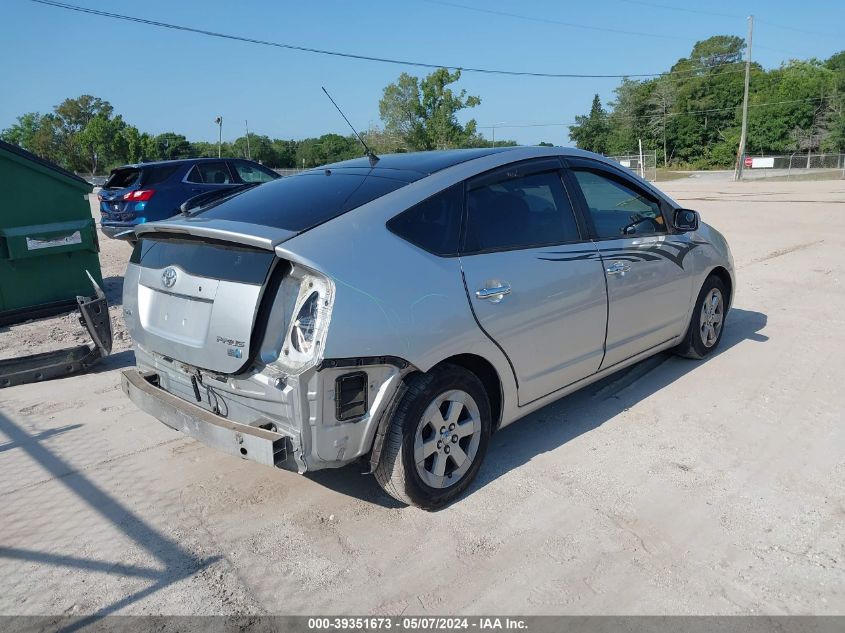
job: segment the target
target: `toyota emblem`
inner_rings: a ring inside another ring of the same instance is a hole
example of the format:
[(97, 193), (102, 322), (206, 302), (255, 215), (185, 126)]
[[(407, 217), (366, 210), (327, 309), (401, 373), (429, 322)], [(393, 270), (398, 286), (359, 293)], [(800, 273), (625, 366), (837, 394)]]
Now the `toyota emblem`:
[(177, 273), (176, 269), (172, 267), (168, 267), (163, 271), (162, 276), (162, 283), (165, 288), (171, 288), (175, 285), (177, 278)]

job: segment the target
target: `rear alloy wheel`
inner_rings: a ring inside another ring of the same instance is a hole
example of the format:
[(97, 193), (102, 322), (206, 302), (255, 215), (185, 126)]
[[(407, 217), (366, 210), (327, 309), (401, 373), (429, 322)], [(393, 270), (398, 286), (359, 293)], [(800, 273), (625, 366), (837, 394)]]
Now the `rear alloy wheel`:
[(722, 281), (716, 275), (710, 275), (703, 285), (697, 299), (685, 339), (676, 349), (676, 353), (688, 358), (699, 359), (706, 357), (717, 347), (722, 338), (724, 322), (728, 312), (727, 298), (728, 294)]
[(461, 478), (469, 469), (477, 455), (482, 430), (479, 410), (477, 404), (470, 394), (461, 390), (450, 390), (434, 399), (423, 414), (417, 426), (414, 442), (414, 460), (417, 473), (422, 481), (431, 488), (444, 489), (459, 482)]
[(409, 379), (406, 390), (395, 411), (375, 474), (378, 482), (386, 492), (401, 502), (431, 510), (440, 508), (465, 490), (477, 473), (486, 451), (492, 426), (489, 402), (482, 383), (473, 373), (454, 365), (443, 365), (426, 374), (416, 374)]

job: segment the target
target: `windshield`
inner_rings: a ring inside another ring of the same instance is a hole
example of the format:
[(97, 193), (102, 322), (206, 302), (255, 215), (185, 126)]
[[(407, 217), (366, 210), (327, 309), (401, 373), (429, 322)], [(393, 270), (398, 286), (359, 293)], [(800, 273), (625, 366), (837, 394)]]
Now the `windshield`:
[(205, 218), (247, 222), (297, 232), (306, 230), (374, 200), (407, 184), (403, 181), (366, 174), (343, 173), (339, 171), (324, 172), (320, 171), (282, 178), (243, 192), (196, 214)]

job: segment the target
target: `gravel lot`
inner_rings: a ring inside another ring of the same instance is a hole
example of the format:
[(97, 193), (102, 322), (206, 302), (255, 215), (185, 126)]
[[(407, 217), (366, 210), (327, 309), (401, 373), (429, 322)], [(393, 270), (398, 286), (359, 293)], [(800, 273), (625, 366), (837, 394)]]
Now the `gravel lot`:
[[(735, 183), (704, 178), (665, 182), (667, 191), (725, 233), (734, 248), (739, 284), (720, 353), (703, 363), (661, 355), (543, 409), (494, 436), (485, 465), (470, 494), (438, 514), (398, 507), (354, 467), (303, 477), (226, 457), (170, 430), (136, 409), (119, 391), (119, 371), (134, 361), (119, 318), (120, 285), (129, 247), (103, 238), (103, 265), (117, 333), (116, 354), (95, 374), (0, 390), (0, 614), (154, 613), (158, 614), (321, 613), (388, 614), (845, 614), (845, 388), (845, 287), (845, 181)], [(83, 336), (72, 317), (59, 317), (0, 330), (0, 356), (30, 353)]]

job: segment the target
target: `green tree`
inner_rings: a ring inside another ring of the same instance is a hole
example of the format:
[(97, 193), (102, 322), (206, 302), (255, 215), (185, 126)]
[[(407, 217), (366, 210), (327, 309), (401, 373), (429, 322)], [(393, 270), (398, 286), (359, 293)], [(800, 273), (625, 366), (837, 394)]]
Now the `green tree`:
[[(154, 151), (154, 155), (149, 157), (152, 159), (161, 160), (169, 160), (193, 157), (193, 148), (184, 135), (179, 134), (172, 132), (165, 132), (154, 137), (152, 144)], [(217, 155), (215, 150), (214, 156)]]
[(272, 167), (287, 168), (296, 167), (296, 157), (298, 142), (293, 140), (273, 139), (272, 143), (274, 151), (277, 157), (277, 163)]
[(300, 141), (297, 145), (295, 162), (297, 167), (303, 166), (312, 167), (357, 157), (363, 155), (364, 151), (357, 138), (352, 136), (346, 137), (336, 134), (327, 134), (317, 138), (311, 138)]
[(32, 112), (18, 116), (15, 124), (0, 132), (0, 137), (7, 142), (15, 144), (45, 159), (55, 161), (59, 159), (58, 143), (55, 132), (55, 127), (52, 115), (43, 115), (37, 112)]
[(740, 62), (746, 45), (743, 38), (731, 35), (717, 35), (702, 41), (696, 42), (688, 59), (694, 68), (700, 69), (704, 72), (719, 66)]
[(80, 149), (80, 158), (85, 161), (87, 170), (93, 175), (97, 173), (100, 166), (107, 166), (125, 162), (128, 156), (128, 143), (123, 133), (126, 126), (121, 116), (110, 118), (104, 112), (93, 117), (84, 128), (76, 136), (76, 143)]
[(139, 163), (154, 159), (156, 155), (156, 150), (153, 137), (149, 134), (145, 132), (141, 132), (134, 126), (130, 125), (126, 125), (122, 132), (123, 139), (126, 145), (126, 162), (131, 163)]
[(385, 87), (379, 106), (380, 115), (387, 133), (399, 136), (410, 149), (420, 150), (443, 149), (467, 146), (477, 135), (477, 124), (473, 118), (461, 126), (456, 115), (463, 109), (476, 107), (482, 102), (478, 96), (467, 96), (465, 89), (456, 94), (449, 86), (459, 81), (461, 74), (459, 70), (452, 72), (439, 68), (421, 80), (417, 77), (402, 73), (396, 82)]
[(593, 100), (589, 116), (576, 116), (576, 124), (569, 127), (571, 139), (575, 141), (579, 148), (599, 153), (605, 153), (607, 150), (609, 130), (607, 113), (602, 106), (600, 98), (597, 93)]
[(91, 167), (91, 158), (88, 154), (88, 149), (82, 146), (79, 141), (79, 136), (96, 116), (106, 120), (110, 119), (113, 113), (113, 106), (107, 101), (91, 95), (82, 95), (76, 98), (68, 98), (54, 108), (54, 114), (52, 120), (55, 130), (55, 134), (61, 165), (75, 171), (85, 171)]

